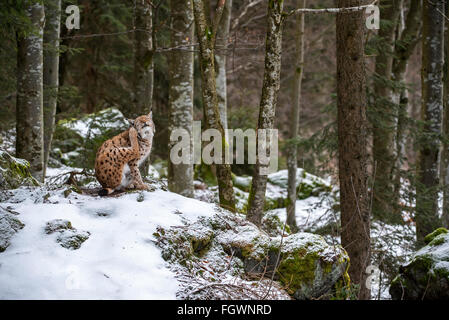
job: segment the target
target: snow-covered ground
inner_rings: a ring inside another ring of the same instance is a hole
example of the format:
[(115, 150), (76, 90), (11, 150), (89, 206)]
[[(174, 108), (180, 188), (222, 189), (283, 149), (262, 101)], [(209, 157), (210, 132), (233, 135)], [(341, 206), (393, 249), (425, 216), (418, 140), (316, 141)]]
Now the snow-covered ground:
[[(216, 190), (197, 188), (195, 192), (200, 201), (162, 190), (163, 180), (154, 192), (131, 193), (109, 198), (105, 198), (69, 192), (70, 187), (62, 184), (68, 177), (67, 172), (79, 172), (83, 170), (64, 166), (60, 168), (49, 168), (46, 186), (37, 188), (25, 187), (0, 193), (0, 207), (17, 212), (17, 218), (25, 224), (24, 228), (14, 235), (8, 248), (0, 254), (0, 299), (172, 299), (195, 296), (193, 292), (199, 287), (207, 287), (214, 281), (236, 287), (253, 287), (256, 283), (215, 265), (230, 265), (238, 262), (212, 250), (202, 259), (198, 259), (196, 269), (206, 270), (201, 278), (193, 277), (181, 266), (170, 264), (162, 258), (161, 250), (154, 235), (162, 229), (179, 228), (194, 224), (197, 220), (215, 216), (220, 209), (216, 206)], [(332, 190), (296, 201), (296, 220), (300, 231), (322, 233), (330, 244), (339, 243), (338, 227), (339, 215), (333, 208), (337, 203), (338, 190)], [(374, 222), (371, 233), (373, 245), (374, 268), (377, 262), (393, 261), (394, 265), (386, 266), (397, 270), (397, 264), (405, 262), (413, 251), (414, 226), (392, 226)], [(76, 250), (65, 249), (58, 241), (58, 233), (49, 234), (45, 232), (46, 223), (56, 219), (68, 220), (77, 231), (90, 233), (89, 238)], [(389, 281), (384, 273), (389, 270), (382, 270), (373, 277), (372, 298), (389, 299), (388, 287)], [(274, 215), (282, 226), (286, 218), (286, 208), (267, 211), (266, 218)], [(285, 197), (285, 190), (280, 186), (269, 184), (268, 193), (272, 198)], [(288, 298), (279, 287), (270, 297), (274, 299)], [(93, 181), (87, 185), (92, 188), (99, 186)], [(259, 280), (258, 286), (268, 286)], [(244, 194), (243, 190), (235, 189)]]
[[(167, 227), (182, 225), (185, 219), (193, 221), (201, 216), (209, 216), (215, 213), (215, 205), (185, 198), (162, 190), (124, 195), (119, 198), (103, 199), (71, 193), (66, 199), (61, 191), (49, 192), (51, 196), (45, 196), (48, 192), (39, 192), (24, 188), (18, 190), (10, 203), (6, 202), (1, 203), (2, 207), (11, 209), (19, 213), (18, 217), (25, 225), (24, 229), (15, 234), (8, 249), (0, 255), (0, 299), (174, 299), (179, 286), (174, 276), (161, 256), (160, 250), (153, 243), (153, 234), (158, 226)], [(54, 234), (49, 235), (45, 233), (45, 223), (55, 219), (70, 220), (74, 228), (90, 232), (90, 237), (76, 250), (68, 250), (57, 243)]]

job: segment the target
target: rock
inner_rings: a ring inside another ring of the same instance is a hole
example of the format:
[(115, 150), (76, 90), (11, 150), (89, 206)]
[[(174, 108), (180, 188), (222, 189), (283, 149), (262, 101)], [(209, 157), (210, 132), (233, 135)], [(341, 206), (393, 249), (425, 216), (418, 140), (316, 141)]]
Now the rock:
[(255, 227), (245, 226), (235, 234), (226, 236), (231, 241), (223, 241), (223, 246), (232, 253), (243, 260), (245, 271), (252, 277), (272, 277), (274, 272), (274, 278), (282, 283), (290, 294), (299, 300), (317, 299), (325, 295), (331, 295), (333, 288), (339, 280), (345, 279), (349, 284), (347, 272), (349, 265), (349, 258), (345, 250), (340, 246), (329, 246), (321, 236), (308, 233), (297, 233), (284, 238), (281, 246), (280, 237), (272, 238), (259, 231)]
[(276, 212), (270, 211), (265, 214), (262, 221), (262, 229), (266, 232), (272, 237), (278, 236), (282, 234), (283, 232), (289, 234), (291, 233), (290, 227), (286, 224), (283, 223)]
[(154, 235), (157, 245), (162, 249), (162, 257), (172, 265), (179, 264), (193, 273), (201, 273), (205, 270), (197, 268), (203, 261), (207, 261), (209, 266), (213, 266), (214, 277), (220, 278), (220, 274), (228, 272), (246, 279), (271, 279), (274, 272), (274, 279), (287, 289), (288, 293), (296, 299), (312, 299), (334, 294), (333, 288), (341, 282), (348, 283), (347, 269), (349, 265), (349, 258), (342, 246), (329, 246), (321, 236), (305, 233), (296, 234), (283, 238), (283, 242), (280, 246), (280, 237), (272, 237), (260, 230), (253, 224), (245, 220), (243, 215), (229, 213), (223, 210), (212, 217), (204, 218), (180, 228), (159, 229)]
[[(311, 196), (316, 196), (323, 192), (332, 190), (332, 186), (328, 182), (323, 179), (306, 172), (304, 169), (298, 167), (296, 177), (296, 187), (297, 191), (298, 199), (305, 199)], [(282, 170), (268, 175), (268, 180), (271, 184), (279, 186), (286, 190), (288, 183), (288, 170)]]
[(109, 108), (99, 112), (87, 115), (79, 119), (60, 120), (55, 129), (52, 156), (58, 156), (61, 158), (55, 159), (66, 165), (73, 167), (93, 168), (97, 150), (105, 140), (109, 139), (130, 127), (129, 123), (121, 112), (116, 108)]
[(404, 299), (407, 300), (436, 300), (449, 299), (449, 234), (446, 229), (440, 228), (426, 237), (427, 245), (419, 250), (411, 257), (410, 261), (399, 268), (399, 273), (392, 282), (390, 288), (391, 297), (396, 300)]
[(448, 230), (444, 228), (439, 228), (434, 231), (426, 236), (424, 240), (425, 243), (428, 244), (432, 242), (435, 238), (441, 234), (445, 234), (448, 233)]
[(45, 232), (47, 234), (58, 233), (56, 240), (61, 246), (67, 249), (74, 250), (79, 249), (84, 241), (85, 241), (89, 238), (90, 234), (88, 231), (81, 231), (74, 228), (73, 227), (70, 221), (61, 219), (55, 219), (46, 223)]
[(73, 229), (71, 222), (67, 220), (59, 219), (55, 219), (46, 223), (45, 232), (46, 234), (50, 234), (55, 232), (58, 231)]
[(68, 230), (62, 230), (57, 237), (56, 241), (63, 247), (70, 250), (75, 250), (80, 248), (83, 242), (87, 240), (91, 234), (87, 231), (79, 231), (75, 229), (70, 229)]
[(237, 176), (233, 174), (232, 177), (234, 187), (235, 187), (246, 192), (249, 192), (251, 187), (252, 179), (252, 177), (248, 176)]
[(194, 178), (195, 180), (199, 180), (205, 183), (209, 186), (217, 186), (218, 184), (216, 176), (214, 171), (211, 165), (206, 165), (208, 164), (200, 163), (202, 164), (195, 165), (194, 172)]
[(21, 186), (38, 186), (39, 182), (34, 178), (32, 176), (30, 172), (30, 166), (29, 162), (23, 159), (15, 158), (5, 151), (0, 151), (0, 190), (13, 189), (17, 188)]
[(10, 245), (10, 241), (14, 234), (16, 233), (25, 226), (15, 215), (0, 207), (0, 252), (5, 251)]

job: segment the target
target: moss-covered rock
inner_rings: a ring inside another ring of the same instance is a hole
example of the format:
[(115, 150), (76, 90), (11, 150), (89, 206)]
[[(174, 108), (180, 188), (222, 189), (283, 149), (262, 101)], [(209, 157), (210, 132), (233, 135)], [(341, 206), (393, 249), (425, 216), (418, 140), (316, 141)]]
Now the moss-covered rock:
[(89, 237), (91, 232), (78, 230), (73, 227), (71, 222), (67, 220), (61, 219), (54, 219), (46, 223), (45, 229), (45, 233), (49, 235), (57, 232), (56, 242), (60, 244), (63, 247), (70, 250), (75, 250), (80, 248), (83, 242), (85, 242)]
[(56, 240), (61, 246), (67, 249), (71, 250), (75, 250), (80, 248), (83, 242), (84, 242), (89, 238), (90, 234), (88, 231), (82, 231), (74, 229), (70, 229), (68, 230), (64, 230), (60, 232), (59, 233)]
[(331, 295), (335, 284), (340, 280), (345, 280), (347, 276), (347, 269), (349, 265), (349, 258), (346, 252), (339, 246), (329, 246), (321, 236), (305, 233), (294, 234), (284, 238), (281, 245), (279, 237), (272, 238), (248, 226), (248, 230), (240, 230), (238, 234), (224, 246), (243, 261), (246, 272), (253, 277), (272, 277), (274, 271), (274, 278), (282, 283), (291, 295), (300, 300), (319, 298), (327, 294)]
[(271, 211), (264, 215), (262, 222), (262, 229), (266, 232), (272, 237), (281, 235), (283, 232), (289, 234), (291, 233), (290, 227), (286, 224), (284, 226), (284, 223), (280, 220), (279, 215), (275, 212)]
[(232, 177), (234, 187), (235, 187), (246, 192), (249, 192), (251, 187), (252, 179), (252, 177), (248, 176), (237, 176), (233, 174)]
[(39, 182), (33, 178), (30, 172), (30, 165), (28, 161), (11, 156), (8, 152), (0, 150), (0, 190), (10, 189), (14, 189), (23, 186), (38, 186)]
[(73, 229), (71, 222), (67, 220), (61, 219), (56, 219), (46, 222), (45, 231), (46, 234), (50, 234), (58, 231)]
[(332, 294), (334, 286), (340, 281), (347, 282), (347, 270), (349, 259), (345, 251), (339, 246), (329, 246), (321, 236), (306, 233), (296, 234), (283, 238), (281, 246), (281, 237), (271, 237), (251, 223), (245, 220), (243, 215), (230, 213), (222, 210), (214, 216), (201, 218), (197, 222), (189, 224), (184, 227), (167, 229), (161, 228), (153, 235), (156, 240), (156, 244), (161, 248), (163, 258), (173, 264), (177, 263), (191, 271), (202, 273), (201, 266), (205, 262), (214, 266), (215, 271), (226, 272), (230, 267), (234, 274), (243, 278), (258, 279), (264, 278), (269, 279), (273, 276), (294, 297), (298, 299), (308, 299), (319, 298), (326, 294)]
[(5, 251), (10, 245), (10, 241), (14, 234), (24, 227), (24, 224), (17, 218), (16, 214), (13, 213), (0, 207), (0, 252)]
[(432, 300), (449, 299), (449, 233), (443, 229), (438, 229), (426, 237), (426, 242), (429, 244), (416, 252), (412, 257), (409, 262), (403, 265), (399, 269), (399, 273), (392, 282), (390, 288), (390, 293), (393, 299), (418, 300)]
[(430, 244), (435, 238), (441, 234), (445, 234), (448, 233), (448, 230), (442, 227), (437, 229), (436, 230), (429, 234), (424, 238), (424, 242), (427, 244)]
[[(268, 175), (268, 182), (265, 196), (264, 211), (268, 211), (280, 208), (284, 208), (288, 205), (287, 194), (288, 173), (286, 169), (281, 171)], [(297, 174), (297, 189), (298, 199), (305, 199), (311, 196), (317, 196), (324, 192), (328, 192), (332, 191), (332, 186), (324, 180), (320, 178), (305, 172), (303, 169), (298, 169)], [(232, 175), (237, 201), (236, 207), (238, 208), (239, 212), (246, 213), (248, 199), (252, 181), (252, 177), (246, 176), (240, 176)], [(240, 205), (244, 202), (244, 206)], [(203, 181), (207, 180), (205, 177)]]
[(194, 173), (194, 180), (198, 180), (203, 182), (209, 186), (214, 186), (218, 185), (216, 176), (211, 165), (207, 165), (203, 163), (202, 164), (196, 165), (195, 164)]
[[(296, 187), (298, 199), (305, 199), (311, 196), (317, 196), (322, 192), (331, 191), (332, 189), (331, 185), (323, 179), (309, 173), (307, 173), (303, 168), (298, 168), (296, 176)], [(288, 183), (288, 170), (282, 170), (268, 175), (268, 182), (272, 184), (280, 187), (286, 190)]]

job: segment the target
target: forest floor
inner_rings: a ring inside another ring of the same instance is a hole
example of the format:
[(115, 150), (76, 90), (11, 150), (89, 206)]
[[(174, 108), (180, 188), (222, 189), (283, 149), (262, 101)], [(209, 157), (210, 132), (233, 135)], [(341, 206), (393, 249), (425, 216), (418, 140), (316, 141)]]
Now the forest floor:
[[(272, 287), (269, 299), (289, 299), (288, 295), (276, 284), (245, 279), (240, 271), (236, 272), (238, 265), (226, 270), (218, 270), (216, 266), (230, 263), (230, 257), (207, 257), (197, 267), (206, 271), (210, 278), (203, 276), (192, 279), (182, 267), (164, 261), (161, 248), (157, 244), (156, 233), (162, 229), (181, 228), (198, 220), (219, 214), (220, 210), (214, 201), (214, 190), (196, 190), (196, 197), (206, 201), (186, 198), (167, 191), (162, 180), (151, 184), (153, 191), (125, 193), (103, 198), (85, 192), (81, 194), (74, 192), (72, 186), (54, 183), (63, 180), (62, 172), (77, 171), (73, 168), (48, 169), (52, 184), (39, 187), (26, 187), (2, 192), (0, 205), (3, 209), (18, 213), (18, 217), (25, 227), (14, 236), (8, 249), (0, 255), (0, 299), (166, 299), (185, 298), (187, 293), (212, 284), (218, 286), (216, 282), (229, 285), (254, 287), (259, 284), (263, 288)], [(389, 266), (383, 262), (388, 260), (392, 269), (407, 259), (412, 252), (413, 226), (393, 226), (374, 221), (372, 230), (374, 263)], [(331, 231), (334, 225), (338, 225), (338, 217), (331, 208), (335, 203), (334, 197), (324, 194), (297, 201), (297, 223), (301, 231), (322, 233), (328, 243), (339, 243), (338, 234)], [(374, 274), (372, 292), (375, 299), (389, 299), (388, 286), (391, 277), (386, 269)], [(267, 232), (279, 233), (286, 216), (285, 207), (267, 211), (266, 220), (276, 216), (281, 223)], [(70, 230), (48, 233), (48, 229), (65, 221), (70, 221)], [(82, 234), (88, 237), (79, 241), (78, 250), (68, 250), (72, 240), (78, 241)], [(97, 190), (98, 186), (95, 181), (88, 185), (88, 190)], [(255, 295), (246, 298), (261, 298)], [(192, 287), (192, 280), (198, 284)]]

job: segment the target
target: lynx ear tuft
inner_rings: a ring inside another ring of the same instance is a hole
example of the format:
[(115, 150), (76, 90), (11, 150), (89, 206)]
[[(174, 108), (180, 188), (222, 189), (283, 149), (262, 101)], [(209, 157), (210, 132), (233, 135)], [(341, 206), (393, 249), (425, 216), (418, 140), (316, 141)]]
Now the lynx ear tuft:
[(127, 119), (127, 120), (131, 126), (134, 126), (135, 122), (135, 120), (133, 119)]

